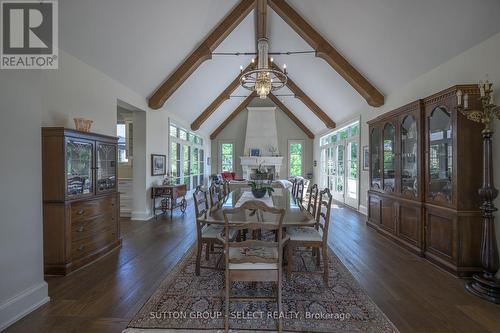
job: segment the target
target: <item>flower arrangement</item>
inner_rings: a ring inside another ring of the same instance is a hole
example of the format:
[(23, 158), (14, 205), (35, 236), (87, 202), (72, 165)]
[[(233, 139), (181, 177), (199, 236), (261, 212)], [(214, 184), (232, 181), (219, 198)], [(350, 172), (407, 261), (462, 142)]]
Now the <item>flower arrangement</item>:
[(253, 194), (255, 198), (262, 198), (267, 193), (270, 197), (274, 191), (274, 190), (270, 185), (264, 184), (260, 181), (250, 181), (248, 184), (251, 188)]

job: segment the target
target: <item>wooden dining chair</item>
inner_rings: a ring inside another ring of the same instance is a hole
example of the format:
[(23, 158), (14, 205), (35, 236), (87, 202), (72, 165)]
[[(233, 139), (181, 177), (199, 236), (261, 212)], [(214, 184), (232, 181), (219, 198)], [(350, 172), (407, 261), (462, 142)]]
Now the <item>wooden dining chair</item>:
[(209, 188), (210, 205), (213, 206), (217, 205), (222, 199), (223, 197), (222, 188), (220, 184), (216, 182), (212, 182)]
[(222, 185), (222, 197), (223, 197), (227, 196), (230, 192), (229, 182), (228, 180), (224, 180), (224, 181)]
[(318, 198), (319, 189), (317, 184), (313, 184), (310, 188), (307, 198), (307, 203), (305, 207), (305, 208), (311, 215), (315, 217), (317, 208)]
[(299, 179), (296, 181), (296, 185), (294, 197), (296, 198), (298, 204), (302, 205), (303, 201), (304, 189), (304, 179)]
[[(224, 248), (226, 268), (225, 277), (225, 302), (226, 306), (225, 331), (229, 330), (230, 300), (248, 301), (253, 300), (273, 300), (277, 302), (278, 313), (282, 312), (282, 273), (283, 245), (287, 242), (283, 237), (283, 220), (286, 210), (269, 207), (263, 202), (255, 200), (245, 201), (239, 208), (223, 210), (225, 225), (225, 234)], [(274, 297), (264, 296), (244, 297), (231, 295), (232, 282), (274, 282), (277, 288)], [(268, 237), (262, 240), (248, 240), (237, 242), (231, 240), (228, 232), (232, 228), (239, 230), (247, 229), (252, 230), (264, 230), (278, 232), (277, 240), (272, 237)], [(255, 216), (255, 221), (246, 221), (239, 220), (240, 216)], [(280, 316), (278, 323), (278, 331), (282, 333), (282, 321)], [(263, 221), (261, 217), (266, 217)]]
[(298, 179), (294, 177), (295, 178), (291, 178), (290, 181), (292, 184), (292, 188), (291, 192), (294, 198), (295, 198), (296, 194), (296, 188)]
[(305, 273), (322, 274), (324, 282), (328, 285), (328, 241), (327, 243), (330, 218), (330, 213), (332, 200), (332, 196), (329, 189), (326, 188), (319, 193), (319, 198), (316, 216), (316, 220), (314, 226), (306, 226), (287, 228), (287, 235), (290, 239), (287, 243), (287, 261), (288, 263), (287, 272), (290, 277), (295, 273), (299, 273), (298, 271), (293, 271), (293, 253), (298, 247), (312, 248), (316, 258), (316, 266), (320, 268), (321, 262), (321, 256), (323, 260), (323, 271), (301, 272), (300, 273)]
[[(207, 262), (210, 258), (210, 253), (218, 253), (222, 254), (223, 243), (218, 236), (222, 234), (224, 227), (223, 225), (210, 224), (208, 216), (209, 205), (208, 204), (207, 192), (198, 186), (193, 194), (193, 199), (195, 208), (197, 240), (197, 252), (195, 269), (195, 273), (198, 277), (200, 274), (200, 268), (211, 269), (217, 269), (218, 263), (214, 266), (201, 266), (201, 256), (204, 244), (205, 246), (205, 259)], [(236, 234), (234, 230), (230, 232), (230, 237), (234, 238)], [(219, 245), (220, 252), (215, 252), (215, 244)]]

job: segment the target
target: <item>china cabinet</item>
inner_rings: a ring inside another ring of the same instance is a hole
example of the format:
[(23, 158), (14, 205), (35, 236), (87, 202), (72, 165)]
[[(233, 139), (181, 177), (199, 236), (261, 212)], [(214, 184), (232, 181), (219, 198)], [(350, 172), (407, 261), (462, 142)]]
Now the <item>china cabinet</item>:
[(85, 133), (67, 129), (55, 128), (42, 128), (43, 215), (44, 243), (44, 265), (46, 274), (65, 275), (97, 259), (121, 245), (119, 222), (119, 198), (117, 190), (117, 138), (91, 133)]
[(458, 89), (468, 93), (472, 104), (476, 103), (479, 92), (476, 86), (463, 85), (455, 86), (387, 113), (369, 122), (370, 158), (370, 189), (368, 193), (368, 224), (389, 238), (438, 265), (459, 276), (468, 276), (480, 269), (479, 255), (481, 231), (480, 202), (477, 190), (481, 185), (481, 173), (477, 166), (482, 164), (481, 135), (481, 126), (469, 121), (456, 111), (457, 100), (456, 93)]

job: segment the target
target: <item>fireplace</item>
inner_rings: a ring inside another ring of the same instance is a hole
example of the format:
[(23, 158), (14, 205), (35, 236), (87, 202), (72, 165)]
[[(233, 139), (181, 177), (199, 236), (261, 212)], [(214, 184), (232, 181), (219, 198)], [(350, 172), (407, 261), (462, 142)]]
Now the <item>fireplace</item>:
[(279, 179), (279, 175), (282, 164), (283, 156), (275, 157), (270, 156), (252, 157), (247, 157), (243, 156), (240, 157), (243, 174), (243, 178), (248, 179), (252, 179), (252, 176), (259, 167), (267, 170), (271, 174), (273, 179)]

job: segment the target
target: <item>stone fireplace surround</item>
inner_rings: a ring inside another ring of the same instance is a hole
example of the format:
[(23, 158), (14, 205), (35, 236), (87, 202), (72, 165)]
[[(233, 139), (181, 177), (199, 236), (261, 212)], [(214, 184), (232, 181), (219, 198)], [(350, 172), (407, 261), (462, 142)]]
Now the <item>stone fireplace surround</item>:
[(250, 157), (240, 156), (241, 164), (242, 168), (243, 178), (249, 180), (251, 175), (259, 166), (267, 168), (268, 167), (274, 167), (274, 179), (279, 179), (279, 174), (281, 166), (282, 166), (283, 156), (268, 156)]

